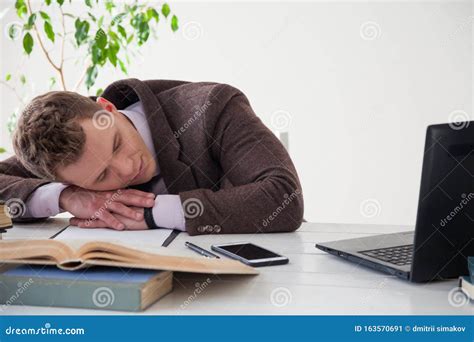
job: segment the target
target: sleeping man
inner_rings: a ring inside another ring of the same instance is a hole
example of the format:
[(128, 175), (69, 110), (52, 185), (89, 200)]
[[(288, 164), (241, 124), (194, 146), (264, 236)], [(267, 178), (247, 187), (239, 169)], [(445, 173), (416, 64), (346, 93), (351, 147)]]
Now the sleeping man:
[(285, 232), (297, 230), (303, 219), (303, 195), (296, 170), (285, 148), (254, 113), (245, 95), (234, 87), (224, 84), (205, 82), (196, 83), (179, 81), (126, 79), (115, 82), (108, 86), (100, 97), (87, 97), (73, 92), (61, 91), (49, 92), (33, 99), (20, 116), (13, 138), (14, 155), (0, 163), (0, 200), (6, 203), (13, 221), (44, 219), (64, 211), (71, 213), (70, 223), (83, 228), (142, 229), (175, 228), (192, 234)]

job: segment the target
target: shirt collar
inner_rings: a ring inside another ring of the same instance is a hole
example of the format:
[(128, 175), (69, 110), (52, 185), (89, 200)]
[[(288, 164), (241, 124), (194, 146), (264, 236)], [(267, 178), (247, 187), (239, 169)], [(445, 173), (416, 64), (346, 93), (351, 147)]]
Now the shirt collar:
[(157, 173), (159, 173), (159, 168), (150, 128), (146, 118), (142, 104), (140, 101), (135, 103), (124, 109), (119, 111), (127, 117), (133, 124), (143, 139), (145, 144), (150, 152), (154, 157), (155, 161), (157, 165)]

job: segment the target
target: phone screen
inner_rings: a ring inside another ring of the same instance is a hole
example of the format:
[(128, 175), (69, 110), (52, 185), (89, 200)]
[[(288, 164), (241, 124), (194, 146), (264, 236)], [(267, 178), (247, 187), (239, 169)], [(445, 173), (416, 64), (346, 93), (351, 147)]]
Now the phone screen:
[(237, 255), (248, 260), (265, 259), (269, 258), (280, 257), (281, 256), (277, 254), (261, 247), (257, 246), (253, 244), (237, 244), (235, 245), (219, 246), (220, 248)]

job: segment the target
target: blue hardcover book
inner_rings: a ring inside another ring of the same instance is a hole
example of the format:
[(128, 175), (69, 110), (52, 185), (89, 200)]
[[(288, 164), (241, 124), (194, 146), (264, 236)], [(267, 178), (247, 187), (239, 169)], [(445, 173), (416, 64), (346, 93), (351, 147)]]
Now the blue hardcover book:
[(0, 304), (1, 311), (8, 313), (7, 309), (9, 305), (20, 305), (53, 306), (97, 309), (130, 311), (141, 311), (168, 293), (172, 291), (172, 272), (140, 269), (135, 269), (99, 266), (72, 271), (61, 270), (54, 266), (23, 265), (4, 272), (0, 275)]

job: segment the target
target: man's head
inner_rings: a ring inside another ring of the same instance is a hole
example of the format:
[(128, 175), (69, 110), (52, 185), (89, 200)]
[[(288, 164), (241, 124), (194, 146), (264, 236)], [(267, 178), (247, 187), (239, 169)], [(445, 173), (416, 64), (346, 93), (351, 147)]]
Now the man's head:
[[(55, 91), (34, 98), (19, 117), (18, 125), (13, 137), (13, 145), (16, 155), (25, 168), (39, 177), (53, 181), (59, 181), (80, 186), (87, 189), (102, 190), (112, 190), (146, 182), (156, 173), (156, 163), (140, 135), (131, 122), (107, 100), (99, 97), (96, 102), (89, 98), (73, 92)], [(141, 164), (143, 170), (137, 175)]]

